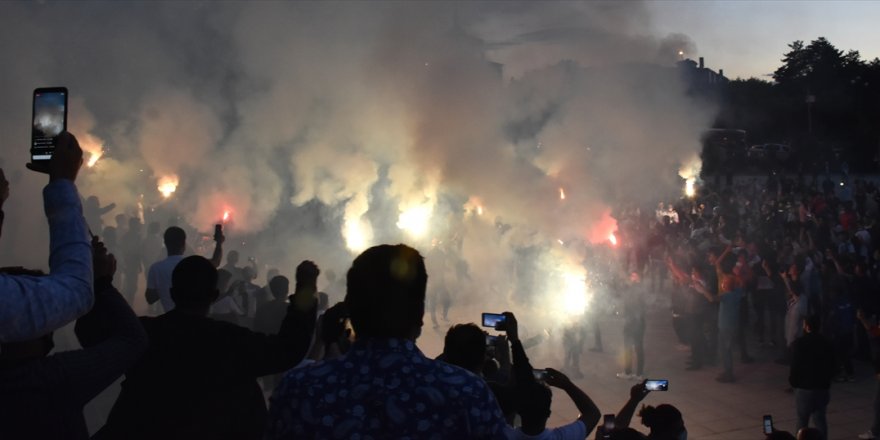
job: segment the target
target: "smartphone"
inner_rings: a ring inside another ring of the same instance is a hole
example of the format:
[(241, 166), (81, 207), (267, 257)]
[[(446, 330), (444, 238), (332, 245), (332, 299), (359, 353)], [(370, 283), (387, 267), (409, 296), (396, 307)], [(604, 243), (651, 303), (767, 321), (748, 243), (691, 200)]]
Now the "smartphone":
[(772, 416), (770, 415), (764, 415), (763, 418), (763, 430), (764, 434), (768, 435), (773, 433), (773, 425)]
[(654, 380), (648, 379), (645, 384), (646, 389), (650, 391), (668, 391), (668, 380), (665, 379), (661, 380)]
[(546, 381), (547, 375), (547, 370), (545, 369), (533, 369), (533, 375), (536, 381), (542, 382)]
[(33, 162), (50, 160), (55, 148), (55, 143), (58, 135), (67, 129), (68, 90), (64, 87), (36, 88), (33, 93), (31, 158)]
[(498, 324), (505, 321), (505, 315), (498, 313), (482, 313), (482, 325), (485, 327), (496, 328)]
[(607, 433), (615, 429), (615, 419), (616, 415), (614, 414), (605, 414), (604, 417), (603, 430)]
[(218, 240), (221, 235), (222, 237), (222, 224), (215, 224), (214, 233), (214, 240)]

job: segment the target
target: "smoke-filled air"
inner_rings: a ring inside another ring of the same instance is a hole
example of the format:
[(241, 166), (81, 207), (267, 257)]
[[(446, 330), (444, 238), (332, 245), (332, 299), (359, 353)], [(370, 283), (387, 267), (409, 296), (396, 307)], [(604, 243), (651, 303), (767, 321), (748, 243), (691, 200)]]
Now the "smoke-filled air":
[[(585, 312), (591, 302), (581, 292), (604, 288), (599, 273), (627, 270), (603, 256), (627, 245), (613, 216), (623, 205), (681, 198), (686, 180), (699, 174), (700, 135), (710, 124), (715, 111), (689, 96), (674, 62), (696, 50), (686, 35), (655, 35), (643, 2), (480, 3), (378, 2), (208, 2), (18, 3), (0, 5), (0, 57), (4, 61), (0, 113), (3, 165), (12, 188), (0, 262), (45, 267), (46, 226), (28, 219), (40, 219), (42, 177), (27, 171), (32, 89), (64, 85), (70, 92), (68, 129), (80, 139), (86, 162), (77, 181), (81, 195), (117, 205), (104, 222), (121, 213), (160, 225), (182, 224), (202, 233), (187, 240), (201, 254), (217, 222), (225, 224), (228, 247), (289, 272), (305, 257), (342, 276), (355, 254), (374, 244), (404, 242), (421, 250), (429, 267), (429, 290), (445, 284), (457, 304), (495, 312), (544, 304), (528, 316), (544, 327)], [(30, 256), (14, 249), (35, 249)]]

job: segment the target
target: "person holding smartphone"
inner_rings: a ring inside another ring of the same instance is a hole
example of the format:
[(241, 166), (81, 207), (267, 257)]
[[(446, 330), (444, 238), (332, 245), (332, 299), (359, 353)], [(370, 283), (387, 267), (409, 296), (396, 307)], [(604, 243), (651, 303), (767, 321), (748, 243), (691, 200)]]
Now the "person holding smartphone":
[[(71, 133), (63, 132), (56, 137), (56, 146), (51, 160), (28, 163), (27, 169), (49, 175), (49, 183), (43, 190), (45, 212), (49, 223), (50, 237), (49, 275), (40, 277), (0, 273), (0, 342), (11, 342), (27, 340), (44, 335), (76, 319), (90, 310), (94, 302), (91, 247), (88, 230), (83, 216), (80, 198), (74, 183), (82, 163), (82, 151), (75, 137)], [(0, 225), (3, 217), (2, 211), (9, 194), (9, 184), (0, 171)]]

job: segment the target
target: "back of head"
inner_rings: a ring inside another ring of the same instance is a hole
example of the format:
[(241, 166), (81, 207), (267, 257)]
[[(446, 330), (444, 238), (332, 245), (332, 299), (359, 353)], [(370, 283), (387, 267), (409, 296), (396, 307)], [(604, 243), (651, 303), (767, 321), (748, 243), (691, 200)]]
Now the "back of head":
[(208, 306), (217, 298), (217, 284), (218, 276), (217, 271), (210, 261), (200, 256), (191, 256), (181, 260), (176, 266), (172, 273), (171, 295), (177, 309), (197, 309)]
[(185, 248), (186, 234), (184, 230), (179, 227), (173, 226), (166, 229), (163, 237), (165, 246), (170, 256), (171, 255), (177, 255), (182, 254)]
[(455, 325), (450, 328), (445, 337), (443, 353), (446, 362), (463, 368), (473, 372), (478, 373), (482, 370), (484, 363), (486, 351), (486, 335), (484, 331), (472, 323)]
[(355, 333), (359, 336), (409, 338), (421, 328), (423, 316), (427, 278), (423, 257), (414, 249), (402, 244), (375, 246), (365, 251), (355, 259), (347, 275), (347, 290), (345, 301)]
[(297, 266), (295, 274), (295, 280), (298, 285), (316, 285), (320, 271), (318, 267), (314, 262), (307, 260), (303, 261)]
[(239, 254), (236, 250), (232, 250), (227, 253), (227, 257), (226, 259), (228, 264), (233, 265), (233, 266), (238, 263), (239, 259)]
[(543, 427), (551, 414), (552, 392), (549, 387), (536, 381), (530, 381), (525, 383), (518, 383), (516, 386), (516, 410), (522, 420), (523, 427)]
[(269, 287), (273, 297), (280, 300), (285, 298), (289, 292), (289, 278), (279, 275), (272, 278), (269, 282)]
[(797, 434), (796, 440), (824, 440), (824, 436), (821, 430), (813, 427), (806, 427), (800, 429)]
[(650, 439), (668, 439), (672, 440), (677, 439), (679, 435), (684, 429), (684, 424), (681, 412), (673, 406), (668, 404), (662, 404), (655, 407), (649, 405), (642, 408), (639, 413), (642, 420), (642, 424), (651, 429)]

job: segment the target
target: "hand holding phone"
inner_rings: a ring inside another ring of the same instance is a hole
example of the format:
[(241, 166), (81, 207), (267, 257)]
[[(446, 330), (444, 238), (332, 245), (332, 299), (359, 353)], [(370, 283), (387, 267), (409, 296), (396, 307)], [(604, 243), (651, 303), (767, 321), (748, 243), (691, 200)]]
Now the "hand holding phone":
[(664, 379), (660, 380), (650, 379), (645, 382), (645, 389), (649, 391), (668, 391), (668, 380)]
[(62, 132), (57, 138), (56, 146), (50, 160), (33, 161), (25, 165), (30, 170), (50, 175), (50, 181), (61, 179), (74, 181), (83, 162), (83, 153), (76, 138), (71, 134), (67, 132)]
[(499, 324), (503, 323), (506, 319), (504, 315), (500, 313), (482, 313), (482, 326), (497, 329)]
[(765, 435), (769, 435), (773, 433), (774, 429), (773, 425), (772, 416), (770, 415), (764, 415), (763, 418), (763, 432)]
[(36, 88), (33, 93), (32, 119), (31, 158), (32, 162), (47, 162), (52, 158), (57, 145), (57, 139), (59, 135), (67, 130), (67, 110), (68, 96), (67, 89), (63, 87)]
[(533, 369), (533, 377), (534, 377), (536, 381), (543, 383), (547, 380), (548, 373), (546, 369)]

